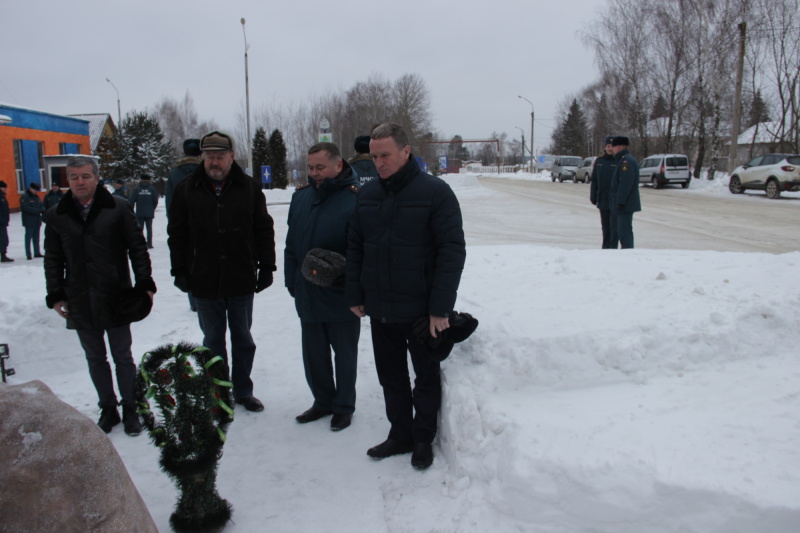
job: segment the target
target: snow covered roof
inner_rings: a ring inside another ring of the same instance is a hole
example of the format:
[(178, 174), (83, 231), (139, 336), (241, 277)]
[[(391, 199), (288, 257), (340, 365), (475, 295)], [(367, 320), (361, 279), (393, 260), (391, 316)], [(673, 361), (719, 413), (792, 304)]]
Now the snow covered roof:
[(6, 115), (0, 115), (0, 124), (6, 124), (12, 122), (12, 118)]
[(68, 116), (82, 119), (89, 122), (89, 130), (92, 152), (94, 153), (98, 145), (107, 121), (111, 120), (109, 113), (99, 113), (97, 114), (73, 114)]
[(777, 135), (780, 130), (781, 123), (776, 121), (771, 121), (769, 122), (763, 122), (749, 128), (740, 134), (738, 138), (738, 144), (767, 144), (774, 143), (777, 139)]

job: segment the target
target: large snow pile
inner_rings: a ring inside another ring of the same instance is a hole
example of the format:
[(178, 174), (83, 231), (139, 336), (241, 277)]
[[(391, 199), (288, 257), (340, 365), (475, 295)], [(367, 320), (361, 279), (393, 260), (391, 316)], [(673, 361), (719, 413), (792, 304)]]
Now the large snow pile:
[[(368, 322), (364, 319), (360, 344), (358, 403), (353, 426), (340, 433), (329, 432), (326, 420), (301, 427), (292, 418), (312, 404), (303, 374), (298, 323), (291, 298), (282, 286), (282, 250), (290, 191), (266, 192), (277, 231), (279, 270), (275, 285), (256, 297), (253, 332), (259, 348), (253, 375), (257, 393), (268, 409), (257, 415), (237, 409), (219, 472), (219, 492), (234, 505), (233, 521), (225, 531), (514, 532), (798, 532), (800, 528), (800, 298), (800, 251), (783, 255), (673, 250), (573, 250), (531, 245), (470, 245), (457, 308), (479, 318), (481, 327), (443, 363), (445, 393), (434, 466), (423, 473), (411, 469), (408, 455), (374, 462), (364, 452), (384, 439), (389, 429), (372, 358)], [(10, 226), (14, 264), (0, 266), (0, 342), (10, 343), (15, 384), (38, 378), (89, 417), (96, 418), (96, 399), (77, 338), (54, 312), (45, 308), (41, 260), (24, 261), (19, 215), (14, 215)], [(133, 326), (135, 355), (167, 342), (201, 341), (195, 315), (189, 312), (186, 297), (171, 285), (163, 209), (155, 219), (154, 272), (159, 288), (152, 316)], [(176, 490), (157, 466), (158, 452), (144, 437), (131, 438), (116, 430), (110, 434), (160, 529), (166, 532)], [(446, 176), (464, 205), (475, 203), (503, 208), (503, 194), (483, 189), (473, 175)]]

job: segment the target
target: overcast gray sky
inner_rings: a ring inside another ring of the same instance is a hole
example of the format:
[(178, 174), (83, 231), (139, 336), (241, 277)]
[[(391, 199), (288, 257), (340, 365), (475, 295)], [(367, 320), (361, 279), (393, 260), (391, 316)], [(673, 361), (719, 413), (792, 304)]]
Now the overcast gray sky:
[(573, 0), (549, 2), (498, 0), (479, 2), (447, 0), (363, 1), (358, 0), (265, 2), (234, 0), (86, 1), (0, 0), (0, 102), (61, 114), (108, 112), (117, 120), (117, 95), (107, 78), (118, 88), (123, 113), (152, 106), (166, 96), (180, 100), (188, 89), (202, 119), (212, 119), (231, 131), (244, 104), (244, 41), (240, 19), (245, 16), (249, 55), (251, 111), (269, 101), (293, 103), (312, 93), (347, 88), (376, 72), (392, 80), (407, 72), (422, 75), (430, 91), (435, 129), (447, 137), (458, 134), (466, 138), (485, 138), (493, 131), (506, 132), (510, 138), (519, 138), (521, 127), (529, 143), (530, 105), (516, 96), (526, 96), (535, 106), (535, 147), (549, 145), (557, 103), (598, 76), (592, 52), (583, 46), (579, 34), (606, 4), (605, 0)]

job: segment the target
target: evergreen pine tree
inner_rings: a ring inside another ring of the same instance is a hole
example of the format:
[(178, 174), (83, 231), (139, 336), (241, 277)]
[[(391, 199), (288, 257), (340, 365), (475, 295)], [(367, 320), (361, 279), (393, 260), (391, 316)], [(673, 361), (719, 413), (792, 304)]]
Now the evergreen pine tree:
[(146, 113), (133, 111), (124, 118), (112, 145), (114, 160), (109, 165), (113, 179), (137, 179), (140, 174), (147, 174), (153, 177), (156, 183), (162, 182), (166, 179), (172, 160), (172, 147), (165, 139), (157, 120)]
[(762, 98), (760, 90), (757, 90), (753, 97), (748, 116), (747, 127), (751, 127), (759, 123), (770, 121), (766, 102)]
[(256, 178), (260, 180), (261, 167), (269, 164), (269, 157), (268, 142), (265, 130), (263, 127), (257, 127), (253, 141), (253, 173)]
[(581, 155), (586, 149), (586, 139), (587, 123), (582, 110), (576, 99), (572, 101), (567, 116), (563, 122), (557, 125), (552, 135), (552, 141), (551, 150), (554, 154), (563, 155)]
[(287, 150), (280, 130), (275, 129), (269, 137), (268, 146), (268, 160), (272, 170), (272, 188), (286, 189), (288, 184), (287, 167)]

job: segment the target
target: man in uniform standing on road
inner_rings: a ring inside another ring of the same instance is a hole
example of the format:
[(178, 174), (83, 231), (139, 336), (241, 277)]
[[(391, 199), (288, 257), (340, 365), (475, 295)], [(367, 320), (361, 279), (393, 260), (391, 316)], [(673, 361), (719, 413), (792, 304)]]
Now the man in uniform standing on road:
[(616, 226), (617, 222), (610, 204), (610, 194), (611, 180), (617, 164), (613, 154), (612, 142), (614, 137), (610, 136), (605, 139), (604, 153), (596, 158), (590, 181), (590, 202), (599, 209), (601, 219), (602, 241), (602, 249), (617, 248), (618, 240)]
[[(632, 226), (632, 220), (634, 212), (641, 211), (641, 205), (639, 193), (639, 167), (637, 161), (628, 151), (629, 139), (623, 136), (613, 138), (612, 149), (615, 155), (616, 167), (611, 180), (610, 196), (611, 208), (617, 219), (617, 232), (621, 249), (634, 248), (634, 238)], [(616, 245), (612, 242), (612, 246), (616, 249)]]

